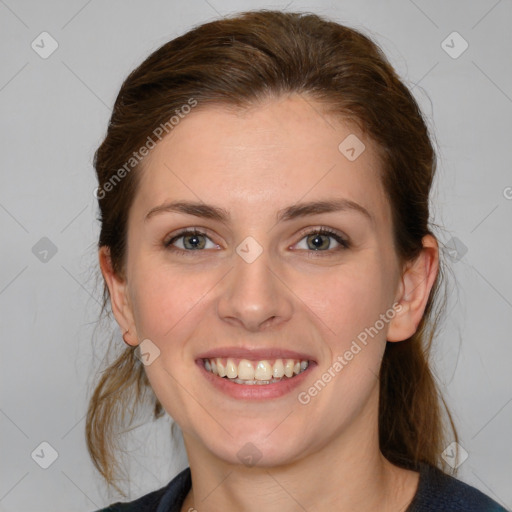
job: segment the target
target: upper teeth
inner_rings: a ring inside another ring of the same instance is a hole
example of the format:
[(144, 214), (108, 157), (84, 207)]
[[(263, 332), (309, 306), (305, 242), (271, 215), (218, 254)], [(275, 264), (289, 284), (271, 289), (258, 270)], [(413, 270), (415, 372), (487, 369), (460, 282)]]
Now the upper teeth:
[(272, 362), (268, 360), (252, 361), (245, 359), (238, 360), (234, 358), (212, 358), (210, 359), (204, 359), (204, 365), (207, 370), (221, 377), (227, 377), (231, 379), (266, 381), (273, 379), (279, 379), (285, 376), (289, 378), (304, 371), (309, 365), (308, 360), (281, 359), (277, 359)]

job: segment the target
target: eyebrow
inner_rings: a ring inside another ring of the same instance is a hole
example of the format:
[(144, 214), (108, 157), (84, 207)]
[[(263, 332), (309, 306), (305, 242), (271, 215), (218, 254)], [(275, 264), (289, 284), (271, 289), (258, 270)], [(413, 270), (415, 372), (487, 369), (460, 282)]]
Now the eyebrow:
[[(293, 220), (294, 219), (317, 214), (346, 211), (355, 212), (361, 214), (373, 224), (374, 222), (374, 217), (368, 210), (361, 205), (349, 199), (342, 198), (342, 199), (315, 201), (292, 205), (278, 211), (277, 216), (277, 222)], [(166, 212), (172, 212), (181, 213), (198, 217), (210, 219), (225, 223), (229, 221), (230, 215), (228, 211), (223, 208), (199, 202), (179, 201), (175, 202), (170, 202), (154, 207), (145, 215), (145, 221), (159, 213)]]

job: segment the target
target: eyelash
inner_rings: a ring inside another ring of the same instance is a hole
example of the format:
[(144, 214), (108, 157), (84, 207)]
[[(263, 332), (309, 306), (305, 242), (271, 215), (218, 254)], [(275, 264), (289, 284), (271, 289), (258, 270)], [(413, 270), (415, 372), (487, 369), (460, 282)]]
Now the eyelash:
[(336, 242), (340, 244), (339, 247), (334, 248), (323, 251), (308, 250), (308, 257), (323, 257), (333, 253), (334, 252), (343, 251), (349, 249), (351, 246), (350, 242), (339, 233), (327, 227), (321, 226), (321, 227), (302, 233), (299, 242), (305, 238), (311, 235), (324, 235), (333, 238)]
[[(308, 257), (324, 257), (336, 251), (343, 251), (348, 249), (351, 247), (351, 243), (337, 232), (327, 227), (321, 226), (321, 227), (302, 233), (299, 242), (311, 235), (323, 235), (331, 237), (341, 245), (333, 249), (321, 250), (317, 251), (313, 250), (307, 250), (308, 254)], [(183, 254), (191, 257), (196, 252), (202, 252), (204, 250), (184, 250), (173, 246), (172, 244), (181, 238), (188, 235), (196, 235), (208, 237), (207, 233), (196, 229), (185, 229), (163, 243), (164, 247), (170, 251), (179, 254)]]

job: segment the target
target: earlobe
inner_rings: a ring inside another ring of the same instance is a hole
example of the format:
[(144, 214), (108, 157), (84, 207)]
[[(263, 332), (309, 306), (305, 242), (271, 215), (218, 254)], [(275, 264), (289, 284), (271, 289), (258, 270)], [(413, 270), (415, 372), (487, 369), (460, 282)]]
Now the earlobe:
[(407, 265), (401, 277), (397, 294), (396, 300), (400, 305), (400, 309), (390, 323), (387, 335), (387, 340), (393, 342), (408, 339), (415, 333), (421, 320), (439, 269), (439, 257), (437, 240), (432, 235), (426, 235), (423, 239), (423, 248), (419, 256), (412, 262)]
[(99, 262), (102, 274), (104, 278), (109, 291), (111, 305), (114, 316), (121, 330), (123, 339), (127, 345), (137, 345), (137, 337), (130, 302), (128, 297), (126, 280), (116, 274), (113, 268), (110, 253), (109, 247), (103, 246), (99, 250)]

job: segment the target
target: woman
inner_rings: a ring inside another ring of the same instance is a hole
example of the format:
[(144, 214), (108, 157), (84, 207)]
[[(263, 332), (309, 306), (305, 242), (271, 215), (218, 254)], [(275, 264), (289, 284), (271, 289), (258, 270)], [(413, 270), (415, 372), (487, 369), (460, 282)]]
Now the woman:
[(114, 427), (131, 401), (142, 401), (146, 390), (152, 390), (155, 418), (166, 411), (181, 428), (190, 466), (163, 488), (128, 504), (113, 504), (109, 511), (327, 510), (390, 511), (455, 510), (496, 511), (505, 510), (482, 493), (443, 472), (443, 450), (458, 438), (447, 410), (452, 435), (444, 435), (441, 401), (427, 359), (437, 314), (443, 311), (437, 300), (441, 277), (438, 243), (429, 226), (429, 193), (435, 170), (435, 155), (418, 105), (375, 44), (357, 31), (312, 15), (259, 11), (205, 24), (164, 45), (128, 76), (117, 97), (107, 135), (95, 155), (101, 223), (99, 261), (106, 285), (105, 294), (128, 347), (104, 373), (92, 397), (87, 416), (87, 443), (94, 463), (110, 485), (115, 481)]

